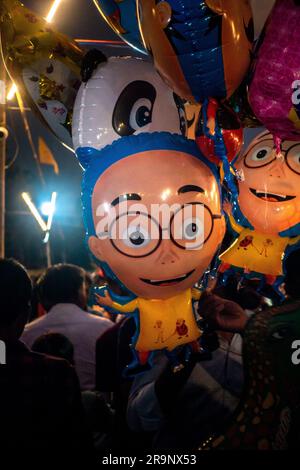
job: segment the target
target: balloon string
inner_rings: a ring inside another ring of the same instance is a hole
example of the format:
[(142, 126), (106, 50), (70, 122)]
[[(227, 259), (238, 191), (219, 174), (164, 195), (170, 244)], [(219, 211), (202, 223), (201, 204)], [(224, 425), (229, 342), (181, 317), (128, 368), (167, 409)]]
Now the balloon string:
[(215, 154), (220, 160), (222, 164), (223, 168), (224, 180), (227, 184), (232, 196), (237, 196), (237, 189), (234, 176), (233, 177), (234, 172), (230, 163), (227, 157), (227, 151), (224, 140), (222, 132), (216, 118), (215, 125), (215, 133), (213, 136), (209, 131), (207, 124), (208, 116), (208, 111), (209, 99), (206, 98), (203, 103), (202, 109), (203, 117), (203, 134), (214, 142), (215, 146)]

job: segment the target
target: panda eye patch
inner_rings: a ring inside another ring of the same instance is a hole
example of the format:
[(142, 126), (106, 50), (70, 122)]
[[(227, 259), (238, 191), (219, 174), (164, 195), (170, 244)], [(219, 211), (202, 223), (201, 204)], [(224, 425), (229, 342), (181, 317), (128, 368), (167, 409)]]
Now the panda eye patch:
[(145, 81), (133, 81), (121, 93), (115, 105), (112, 118), (112, 124), (116, 133), (121, 136), (126, 136), (134, 134), (138, 130), (146, 126), (152, 122), (152, 116), (153, 108), (156, 97), (156, 91), (153, 85)]

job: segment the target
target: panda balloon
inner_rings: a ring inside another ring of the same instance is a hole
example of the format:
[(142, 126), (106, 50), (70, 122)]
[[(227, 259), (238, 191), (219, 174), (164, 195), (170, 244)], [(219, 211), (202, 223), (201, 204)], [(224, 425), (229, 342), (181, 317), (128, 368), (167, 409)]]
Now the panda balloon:
[(185, 117), (184, 112), (174, 94), (164, 83), (154, 68), (152, 64), (139, 58), (131, 57), (111, 57), (107, 59), (102, 53), (96, 54), (96, 64), (93, 58), (96, 51), (92, 51), (87, 57), (87, 67), (83, 77), (83, 82), (77, 96), (74, 108), (73, 127), (73, 142), (75, 150), (81, 147), (91, 147), (99, 150), (121, 137), (135, 135), (144, 132), (164, 131), (177, 134), (185, 133)]

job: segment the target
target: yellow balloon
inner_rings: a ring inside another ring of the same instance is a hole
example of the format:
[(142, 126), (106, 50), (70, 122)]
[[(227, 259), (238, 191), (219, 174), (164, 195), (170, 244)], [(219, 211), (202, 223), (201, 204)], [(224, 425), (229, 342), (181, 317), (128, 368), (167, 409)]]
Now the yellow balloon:
[(74, 101), (81, 81), (80, 76), (81, 62), (84, 54), (74, 41), (62, 34), (54, 30), (46, 20), (38, 16), (17, 0), (2, 0), (0, 7), (0, 18), (1, 44), (6, 65), (12, 79), (16, 84), (22, 96), (43, 121), (62, 142), (71, 145), (71, 118)]

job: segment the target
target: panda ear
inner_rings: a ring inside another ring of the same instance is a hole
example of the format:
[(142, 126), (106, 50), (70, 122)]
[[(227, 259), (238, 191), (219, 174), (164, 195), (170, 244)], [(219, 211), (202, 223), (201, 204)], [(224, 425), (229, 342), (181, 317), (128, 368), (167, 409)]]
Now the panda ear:
[(88, 51), (86, 55), (84, 57), (82, 62), (81, 73), (81, 77), (83, 82), (86, 83), (91, 77), (94, 71), (100, 63), (102, 63), (107, 62), (107, 58), (101, 51), (96, 49), (91, 49), (93, 50)]

